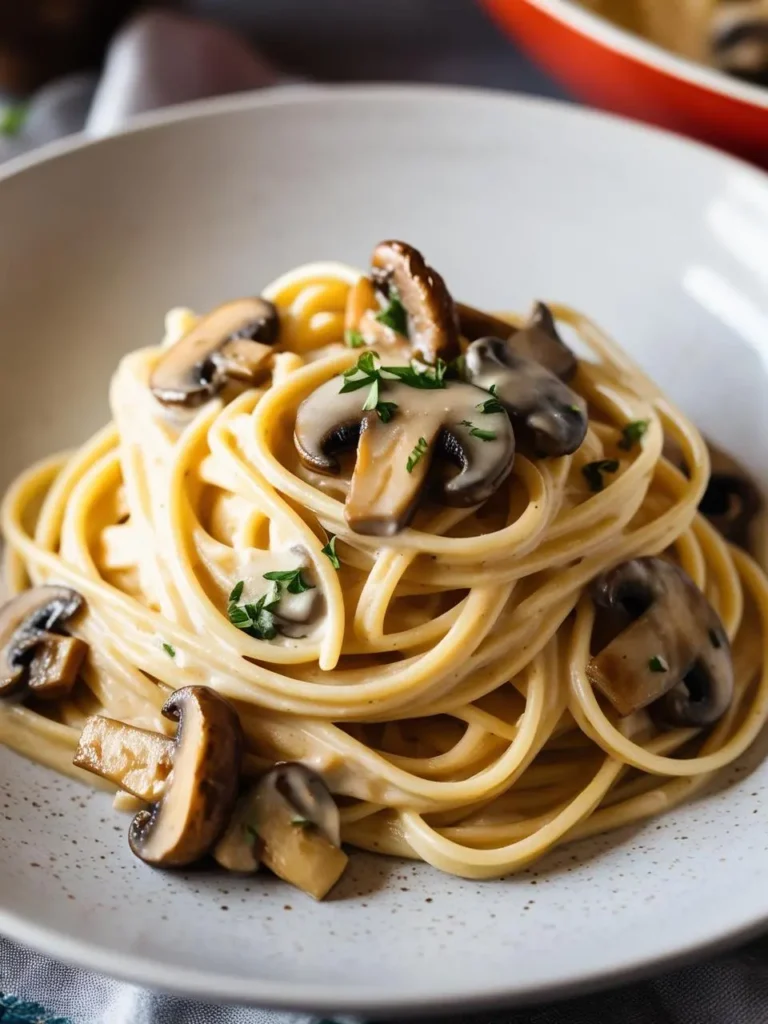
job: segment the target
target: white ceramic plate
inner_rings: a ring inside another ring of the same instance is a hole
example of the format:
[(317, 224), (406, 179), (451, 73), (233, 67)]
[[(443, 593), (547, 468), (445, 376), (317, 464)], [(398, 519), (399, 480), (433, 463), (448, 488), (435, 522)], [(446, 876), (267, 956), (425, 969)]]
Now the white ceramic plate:
[[(377, 239), (403, 236), (424, 250), (458, 296), (480, 306), (523, 308), (537, 295), (583, 306), (608, 326), (717, 441), (740, 455), (763, 484), (768, 483), (768, 178), (736, 162), (675, 138), (580, 110), (499, 95), (452, 90), (369, 88), (227, 99), (147, 120), (141, 128), (105, 142), (60, 146), (0, 174), (0, 487), (32, 458), (82, 439), (106, 417), (107, 381), (119, 354), (159, 338), (164, 310), (182, 302), (202, 309), (257, 289), (279, 272), (305, 261), (335, 257), (363, 264)], [(0, 931), (49, 954), (144, 984), (222, 1000), (305, 1008), (385, 1013), (543, 999), (664, 965), (744, 934), (768, 919), (767, 765), (754, 758), (733, 770), (731, 787), (642, 827), (561, 850), (537, 868), (502, 882), (479, 884), (445, 877), (427, 867), (359, 855), (333, 900), (319, 905), (273, 880), (153, 872), (130, 855), (125, 818), (114, 815), (109, 801), (0, 749)]]

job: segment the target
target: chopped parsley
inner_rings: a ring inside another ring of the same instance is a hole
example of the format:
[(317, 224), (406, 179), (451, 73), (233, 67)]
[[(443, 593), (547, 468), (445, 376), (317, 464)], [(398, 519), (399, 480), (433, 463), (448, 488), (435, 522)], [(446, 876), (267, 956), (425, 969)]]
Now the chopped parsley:
[(423, 370), (419, 370), (412, 364), (408, 366), (388, 366), (382, 367), (382, 373), (388, 375), (385, 379), (397, 379), (408, 386), (417, 389), (430, 390), (446, 388), (445, 376), (448, 368), (444, 360), (438, 359), (435, 367), (427, 367)]
[(274, 612), (281, 599), (281, 584), (275, 581), (267, 592), (259, 598), (256, 603), (240, 603), (245, 583), (241, 580), (235, 587), (230, 595), (227, 612), (230, 623), (253, 638), (263, 640), (272, 640), (278, 635)]
[(361, 332), (351, 329), (345, 332), (345, 344), (349, 347), (355, 349), (361, 348), (365, 346), (365, 342)]
[(492, 397), (474, 407), (483, 414), (492, 414), (501, 413), (505, 411), (504, 407), (498, 398), (497, 393), (497, 386), (494, 384), (490, 386), (489, 391)]
[(336, 552), (336, 541), (337, 539), (335, 535), (331, 535), (327, 544), (323, 547), (322, 552), (326, 557), (328, 557), (334, 569), (338, 570), (342, 567), (338, 556)]
[(393, 402), (379, 401), (376, 406), (376, 411), (381, 421), (384, 423), (390, 422), (398, 408), (397, 404)]
[(666, 673), (669, 669), (667, 662), (660, 656), (656, 655), (650, 659), (648, 665), (651, 672), (656, 673)]
[(372, 382), (366, 399), (362, 407), (364, 411), (370, 411), (375, 410), (379, 402), (379, 396), (380, 380), (377, 376)]
[(709, 629), (709, 638), (711, 643), (714, 648), (719, 649), (722, 647), (722, 642), (720, 637), (715, 629)]
[(172, 658), (175, 658), (176, 654), (176, 650), (174, 646), (166, 642), (163, 642), (162, 648), (167, 655)]
[(460, 424), (469, 428), (470, 435), (486, 442), (492, 441), (496, 439), (497, 435), (494, 431), (484, 430), (473, 425), (471, 421), (463, 420)]
[(287, 591), (292, 594), (299, 594), (309, 590), (314, 589), (314, 585), (307, 583), (302, 576), (302, 567), (294, 570), (278, 571), (274, 571), (264, 574), (264, 579), (281, 584), (285, 584)]
[(650, 425), (650, 420), (637, 420), (629, 423), (625, 425), (622, 431), (622, 437), (617, 446), (624, 451), (630, 451), (635, 445), (639, 443), (648, 430)]
[(614, 473), (618, 471), (620, 463), (616, 460), (609, 460), (600, 460), (589, 463), (582, 468), (582, 472), (590, 488), (594, 492), (600, 492), (604, 490), (605, 484), (603, 477), (603, 473)]
[(358, 359), (357, 363), (343, 372), (344, 381), (340, 393), (347, 393), (367, 387), (380, 380), (379, 370), (375, 367), (375, 359), (379, 358), (377, 354), (367, 350)]
[(396, 290), (391, 287), (389, 295), (388, 304), (376, 315), (375, 319), (380, 323), (398, 333), (407, 336), (408, 332), (408, 314)]
[(409, 456), (406, 465), (407, 472), (411, 474), (415, 467), (422, 459), (427, 452), (429, 447), (428, 443), (424, 437), (420, 437), (416, 445)]
[(13, 137), (18, 135), (21, 131), (27, 119), (28, 113), (28, 107), (24, 104), (14, 104), (4, 107), (0, 112), (0, 135), (8, 137)]

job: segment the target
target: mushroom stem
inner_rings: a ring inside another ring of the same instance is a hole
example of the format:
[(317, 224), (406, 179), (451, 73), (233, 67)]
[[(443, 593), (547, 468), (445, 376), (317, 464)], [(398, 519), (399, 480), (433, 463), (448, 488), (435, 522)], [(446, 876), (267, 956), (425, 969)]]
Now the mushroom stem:
[(162, 734), (140, 729), (106, 717), (95, 715), (87, 719), (79, 740), (73, 761), (75, 766), (105, 778), (126, 792), (148, 804), (155, 804), (161, 799), (172, 767), (175, 748), (174, 740)]
[(254, 826), (258, 834), (262, 860), (265, 866), (278, 876), (320, 900), (330, 891), (346, 868), (349, 859), (340, 847), (340, 825), (338, 808), (321, 777), (301, 763), (284, 763), (277, 765), (262, 778), (253, 791), (252, 807), (255, 814)]

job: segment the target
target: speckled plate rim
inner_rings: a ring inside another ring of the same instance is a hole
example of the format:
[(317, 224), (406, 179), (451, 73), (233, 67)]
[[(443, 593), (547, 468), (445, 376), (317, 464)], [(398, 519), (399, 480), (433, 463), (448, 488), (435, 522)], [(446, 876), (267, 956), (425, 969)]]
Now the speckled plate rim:
[[(755, 898), (731, 908), (732, 919), (711, 924), (706, 934), (682, 941), (661, 937), (654, 955), (633, 959), (614, 953), (612, 962), (591, 970), (575, 969), (562, 960), (545, 983), (518, 981), (495, 986), (453, 985), (448, 977), (438, 993), (431, 983), (422, 992), (402, 997), (384, 984), (339, 994), (336, 985), (292, 984), (290, 993), (285, 982), (248, 981), (216, 971), (207, 972), (159, 963), (141, 956), (111, 952), (94, 943), (73, 940), (55, 929), (40, 926), (0, 907), (0, 934), (57, 960), (141, 986), (203, 1000), (316, 1013), (391, 1016), (413, 1014), (430, 1015), (496, 1009), (554, 1001), (639, 980), (663, 969), (665, 973), (706, 955), (713, 956), (768, 929), (768, 895), (763, 908)], [(135, 118), (120, 136), (153, 131), (176, 122), (277, 105), (320, 104), (327, 98), (343, 96), (347, 100), (361, 103), (384, 96), (405, 100), (448, 99), (458, 102), (469, 99), (507, 106), (511, 116), (517, 108), (545, 108), (567, 119), (601, 123), (621, 142), (622, 133), (645, 135), (649, 144), (662, 143), (671, 155), (718, 163), (724, 171), (737, 170), (755, 177), (768, 190), (768, 177), (747, 163), (664, 130), (641, 125), (619, 117), (550, 100), (476, 88), (410, 85), (317, 86), (289, 85), (259, 92), (197, 101)], [(101, 144), (104, 140), (75, 135), (14, 159), (0, 167), (0, 189), (5, 181), (38, 165)]]

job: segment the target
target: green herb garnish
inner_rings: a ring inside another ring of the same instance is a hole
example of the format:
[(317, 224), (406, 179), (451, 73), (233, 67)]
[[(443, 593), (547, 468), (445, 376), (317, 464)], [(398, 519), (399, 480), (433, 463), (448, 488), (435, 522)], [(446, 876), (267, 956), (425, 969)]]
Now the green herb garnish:
[(588, 464), (582, 468), (582, 472), (590, 488), (594, 492), (599, 492), (604, 490), (605, 484), (603, 477), (603, 473), (614, 473), (618, 471), (620, 463), (616, 460), (599, 460)]
[(176, 654), (176, 650), (174, 646), (166, 642), (163, 642), (162, 648), (167, 655), (172, 658), (175, 658)]
[(375, 319), (380, 323), (390, 328), (396, 332), (407, 336), (408, 330), (408, 317), (407, 312), (397, 292), (394, 288), (390, 288), (389, 299), (386, 307), (376, 314)]
[(13, 137), (18, 135), (21, 131), (27, 119), (28, 113), (28, 106), (24, 104), (16, 104), (4, 107), (0, 112), (0, 135), (8, 137)]
[(371, 411), (376, 409), (379, 401), (379, 395), (380, 381), (378, 377), (376, 377), (371, 384), (367, 397), (362, 407), (364, 411)]
[(648, 430), (650, 425), (650, 420), (640, 420), (631, 422), (624, 426), (621, 439), (618, 443), (618, 447), (625, 451), (630, 451), (635, 445), (639, 443)]
[(653, 656), (648, 663), (650, 671), (656, 673), (664, 673), (668, 671), (669, 667), (665, 660), (659, 656)]
[(383, 401), (379, 401), (376, 406), (376, 411), (381, 421), (384, 423), (390, 422), (399, 406), (396, 403)]
[(424, 437), (420, 437), (408, 458), (406, 466), (407, 472), (411, 474), (415, 467), (421, 460), (427, 452), (429, 447), (428, 443)]
[(377, 354), (367, 350), (358, 359), (356, 364), (344, 371), (343, 376), (345, 380), (340, 390), (342, 394), (361, 389), (372, 385), (380, 379), (379, 371), (376, 367), (374, 360), (379, 358)]
[(438, 359), (436, 366), (427, 368), (422, 371), (416, 369), (413, 365), (405, 366), (385, 366), (381, 368), (381, 372), (399, 380), (408, 386), (418, 389), (442, 389), (446, 387), (445, 378), (447, 370), (447, 365), (443, 360)]
[(240, 581), (233, 590), (230, 596), (227, 612), (229, 621), (232, 625), (256, 639), (271, 640), (275, 638), (277, 634), (274, 612), (281, 598), (281, 586), (279, 582), (274, 582), (267, 593), (261, 596), (256, 603), (239, 604), (244, 588), (244, 582)]
[(463, 420), (460, 424), (469, 428), (470, 435), (487, 442), (495, 440), (497, 435), (494, 431), (490, 431), (479, 428), (473, 425), (471, 421)]
[(278, 571), (274, 571), (264, 574), (264, 579), (281, 584), (285, 584), (288, 592), (294, 594), (299, 594), (312, 589), (315, 589), (314, 585), (308, 584), (304, 579), (302, 575), (302, 567), (294, 570)]
[(335, 535), (331, 535), (329, 541), (322, 549), (322, 553), (328, 557), (334, 569), (338, 570), (342, 567), (338, 556), (336, 552), (336, 541), (337, 539)]
[[(448, 379), (464, 380), (466, 369), (466, 362), (464, 354), (461, 354), (450, 362), (446, 371)], [(495, 385), (490, 390), (493, 392)]]
[(501, 413), (505, 411), (504, 407), (499, 400), (496, 391), (497, 386), (495, 384), (490, 386), (489, 391), (492, 397), (474, 407), (483, 414), (494, 414)]
[(365, 346), (365, 342), (361, 332), (351, 329), (345, 332), (345, 342), (348, 347), (355, 349), (361, 348)]

